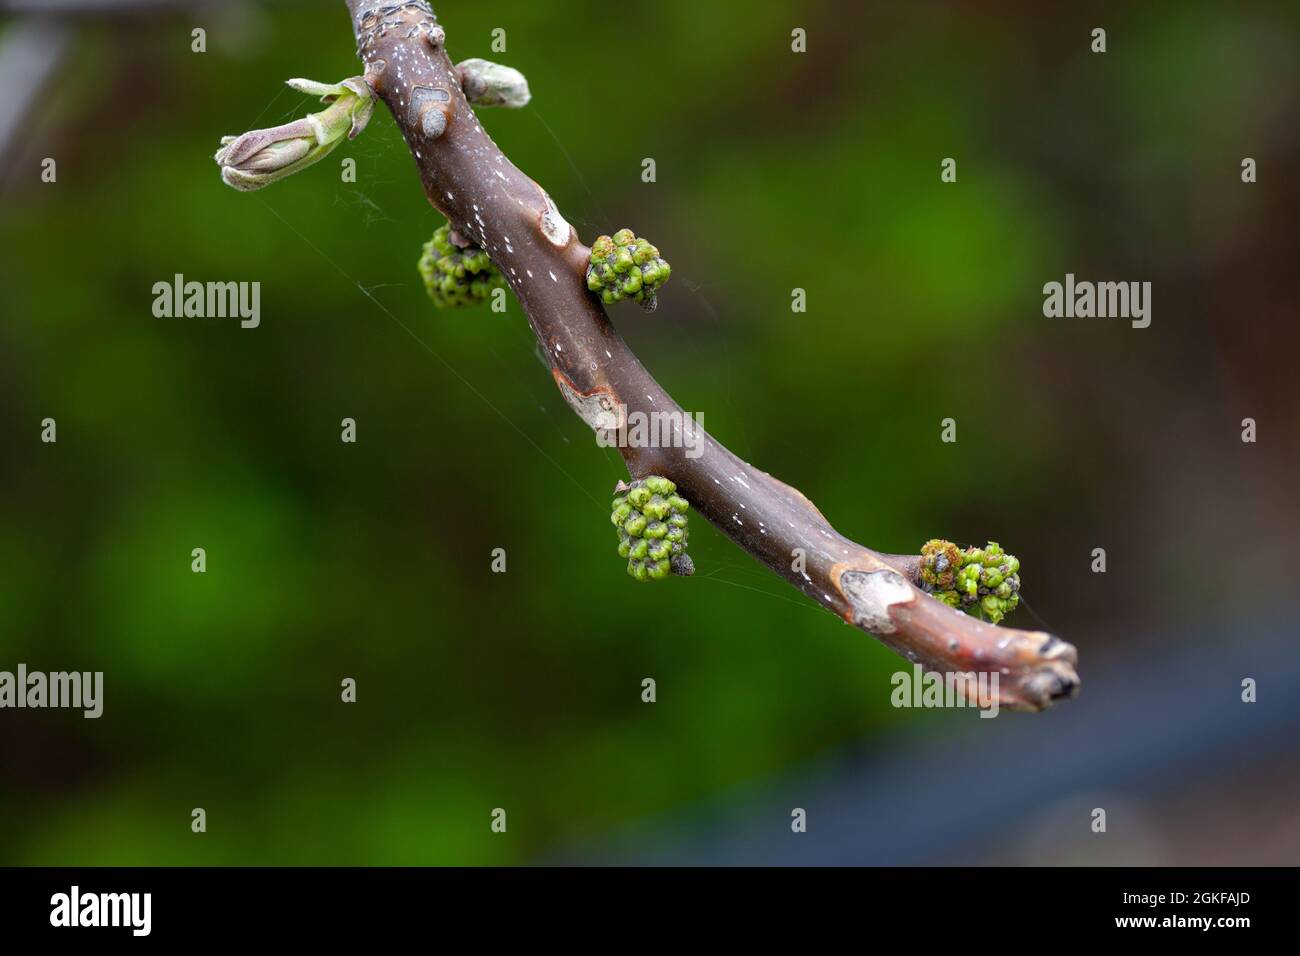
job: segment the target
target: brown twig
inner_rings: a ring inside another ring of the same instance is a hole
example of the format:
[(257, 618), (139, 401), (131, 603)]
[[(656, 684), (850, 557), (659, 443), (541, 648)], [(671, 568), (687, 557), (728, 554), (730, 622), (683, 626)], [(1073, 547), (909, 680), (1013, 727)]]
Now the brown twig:
[[(417, 164), (427, 197), (458, 233), (487, 250), (516, 295), (548, 361), (557, 386), (576, 414), (597, 430), (622, 406), (630, 413), (684, 413), (631, 352), (584, 281), (589, 251), (543, 189), (513, 165), (485, 132), (461, 88), (459, 74), (444, 49), (444, 34), (426, 3), (347, 0), (367, 83), (389, 108)], [(1046, 633), (996, 627), (942, 604), (916, 587), (917, 557), (880, 555), (840, 535), (802, 493), (736, 457), (700, 429), (698, 457), (679, 447), (621, 447), (631, 476), (662, 475), (674, 481), (692, 506), (745, 550), (818, 603), (878, 638), (904, 656), (933, 670), (998, 674), (998, 706), (1037, 711), (1078, 691), (1074, 647)]]

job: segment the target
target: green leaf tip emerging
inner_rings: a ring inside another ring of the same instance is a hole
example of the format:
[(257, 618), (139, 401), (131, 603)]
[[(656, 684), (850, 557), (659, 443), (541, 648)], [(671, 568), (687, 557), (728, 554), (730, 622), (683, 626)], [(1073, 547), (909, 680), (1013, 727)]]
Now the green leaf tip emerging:
[(688, 532), (687, 521), (688, 502), (676, 493), (676, 485), (665, 477), (647, 476), (630, 484), (620, 481), (615, 489), (611, 520), (617, 529), (619, 538), (618, 554), (628, 560), (627, 573), (638, 581), (661, 580), (671, 573), (686, 576), (694, 572), (693, 562), (686, 553)]
[(253, 191), (285, 178), (320, 161), (345, 139), (355, 138), (366, 126), (374, 107), (374, 96), (362, 77), (353, 77), (339, 83), (326, 84), (304, 79), (289, 79), (286, 84), (300, 92), (317, 96), (328, 105), (326, 109), (276, 127), (252, 130), (237, 137), (228, 136), (221, 138), (221, 147), (214, 156), (226, 184), (241, 191)]
[(593, 242), (586, 277), (588, 289), (600, 295), (603, 302), (608, 305), (628, 297), (638, 302), (648, 311), (653, 311), (657, 304), (656, 292), (670, 278), (671, 270), (669, 264), (660, 257), (658, 249), (644, 239), (636, 237), (630, 229), (621, 229), (612, 236), (602, 235)]
[(922, 547), (919, 577), (921, 589), (949, 606), (997, 624), (1018, 605), (1020, 588), (1019, 561), (1015, 556), (1005, 553), (996, 542), (989, 542), (985, 548), (970, 547), (963, 550), (943, 539), (932, 539)]
[(503, 276), (491, 261), (486, 251), (474, 245), (460, 245), (453, 242), (450, 224), (443, 224), (424, 247), (418, 265), (427, 293), (437, 308), (449, 308), (480, 304), (490, 297), (492, 290), (506, 285)]

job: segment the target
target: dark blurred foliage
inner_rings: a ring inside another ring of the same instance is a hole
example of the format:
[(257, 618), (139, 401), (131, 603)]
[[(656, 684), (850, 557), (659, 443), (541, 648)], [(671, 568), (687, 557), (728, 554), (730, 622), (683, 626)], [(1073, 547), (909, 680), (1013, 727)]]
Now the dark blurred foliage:
[[(229, 4), (77, 21), (74, 44), (4, 160), (0, 237), (0, 668), (104, 670), (106, 713), (0, 712), (0, 861), (28, 863), (519, 863), (776, 773), (852, 740), (949, 733), (961, 715), (891, 710), (888, 681), (901, 659), (799, 596), (697, 518), (691, 538), (698, 576), (647, 587), (627, 579), (608, 520), (609, 491), (625, 473), (615, 452), (598, 449), (555, 391), (516, 303), (506, 313), (433, 311), (414, 271), (421, 244), (439, 224), (389, 116), (379, 109), (365, 134), (309, 171), (254, 195), (223, 187), (211, 158), (220, 136), (291, 119), (309, 105), (282, 83), (292, 75), (332, 82), (357, 70), (343, 4)], [(674, 267), (656, 315), (616, 306), (613, 320), (669, 391), (743, 458), (803, 489), (844, 533), (884, 551), (913, 552), (930, 536), (1002, 543), (1021, 557), (1027, 603), (1008, 624), (1049, 628), (1079, 645), (1087, 708), (1090, 666), (1123, 654), (1155, 659), (1187, 620), (1232, 626), (1293, 599), (1296, 455), (1297, 8), (1170, 2), (1105, 7), (1086, 16), (1039, 4), (659, 3), (650, 25), (595, 3), (516, 2), (439, 4), (452, 56), (497, 58), (526, 72), (535, 100), (520, 112), (483, 112), (483, 122), (509, 157), (546, 187), (586, 241), (627, 224), (659, 246)], [(1153, 281), (1153, 325), (1043, 318), (1041, 286), (1064, 277)], [(262, 282), (262, 327), (243, 331), (234, 320), (154, 318), (151, 286), (173, 277)], [(489, 833), (491, 808), (508, 809), (509, 835)], [(1108, 28), (1108, 54), (1088, 52), (1092, 26)], [(359, 703), (339, 703), (341, 678), (357, 678)], [(207, 809), (209, 833), (190, 834), (190, 808)], [(1089, 573), (1092, 547), (1108, 549), (1108, 574)], [(958, 418), (958, 444), (938, 441), (944, 416)], [(1259, 421), (1258, 445), (1238, 440), (1244, 416)], [(1259, 184), (1240, 182), (1242, 157), (1258, 160)], [(357, 419), (358, 444), (339, 442), (341, 418)], [(958, 159), (958, 183), (940, 184), (939, 162)], [(57, 419), (58, 444), (39, 443), (39, 422)], [(58, 183), (39, 182), (44, 156), (58, 158)], [(794, 26), (808, 30), (808, 54), (789, 52)], [(207, 29), (208, 53), (189, 52), (192, 27)], [(790, 313), (791, 288), (807, 289), (808, 313)], [(641, 678), (657, 679), (658, 703), (640, 703)], [(508, 551), (508, 573), (489, 573), (492, 548)], [(193, 547), (207, 549), (207, 574), (190, 573)], [(352, 156), (359, 181), (340, 182), (340, 159)], [(492, 28), (507, 29), (507, 53), (490, 51)], [(640, 182), (642, 158), (656, 159), (658, 182)]]

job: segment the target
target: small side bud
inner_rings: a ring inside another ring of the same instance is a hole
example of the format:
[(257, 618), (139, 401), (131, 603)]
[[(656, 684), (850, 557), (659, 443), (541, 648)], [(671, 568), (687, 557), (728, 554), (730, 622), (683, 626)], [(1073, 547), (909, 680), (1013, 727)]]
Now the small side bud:
[(456, 68), (466, 98), (473, 106), (519, 108), (527, 104), (532, 99), (526, 78), (519, 70), (478, 58), (472, 58), (461, 62)]
[(295, 90), (320, 97), (328, 105), (326, 109), (276, 127), (252, 130), (237, 137), (225, 136), (214, 158), (220, 167), (223, 182), (241, 191), (256, 190), (293, 174), (323, 159), (345, 138), (353, 139), (366, 127), (374, 107), (373, 93), (362, 78), (354, 77), (335, 84), (325, 84), (303, 79), (292, 79), (286, 82)]

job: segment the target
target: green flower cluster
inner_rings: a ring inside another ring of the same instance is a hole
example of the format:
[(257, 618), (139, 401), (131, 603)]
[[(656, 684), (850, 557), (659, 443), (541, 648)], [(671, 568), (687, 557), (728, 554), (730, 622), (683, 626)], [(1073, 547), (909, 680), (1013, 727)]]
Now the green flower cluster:
[(610, 304), (627, 297), (639, 302), (651, 312), (656, 306), (656, 291), (670, 278), (671, 270), (669, 264), (659, 256), (658, 248), (635, 236), (630, 229), (621, 229), (612, 237), (604, 235), (598, 237), (592, 247), (586, 277), (588, 289), (600, 295), (603, 303)]
[(418, 266), (429, 296), (439, 309), (479, 304), (487, 300), (493, 289), (504, 286), (504, 279), (485, 251), (475, 246), (459, 247), (451, 242), (449, 224), (443, 224), (424, 247)]
[(944, 603), (973, 615), (983, 617), (996, 624), (1018, 605), (1020, 588), (1019, 561), (1015, 556), (1005, 553), (995, 541), (982, 548), (970, 547), (963, 550), (946, 540), (934, 539), (925, 544), (921, 550), (920, 581), (922, 589)]
[(657, 476), (649, 476), (628, 484), (620, 481), (615, 490), (611, 520), (618, 530), (619, 539), (618, 554), (628, 560), (627, 573), (639, 581), (664, 579), (671, 572), (685, 576), (693, 573), (693, 564), (685, 551), (687, 544), (687, 519), (688, 501), (676, 494), (676, 485), (668, 479)]

